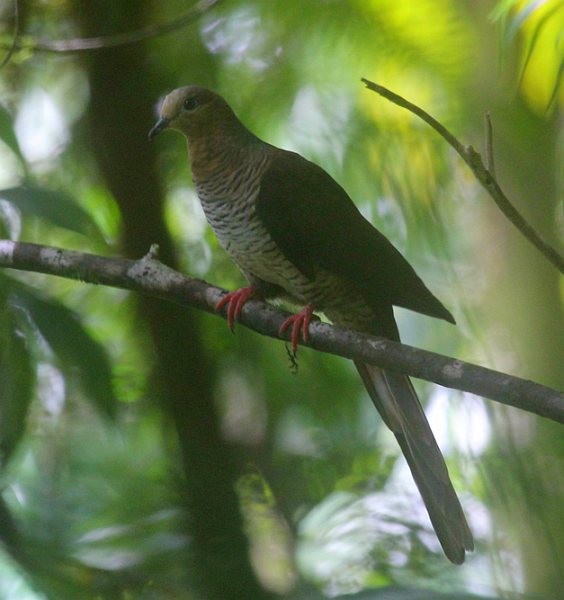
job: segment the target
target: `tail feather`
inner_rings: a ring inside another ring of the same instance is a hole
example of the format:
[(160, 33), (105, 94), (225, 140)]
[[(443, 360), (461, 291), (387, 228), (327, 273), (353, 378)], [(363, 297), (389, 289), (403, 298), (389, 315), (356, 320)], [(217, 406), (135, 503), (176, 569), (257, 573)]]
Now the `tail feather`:
[(473, 550), (473, 539), (464, 514), (451, 482), (444, 460), (411, 382), (408, 377), (397, 371), (385, 370), (358, 362), (354, 362), (375, 405), (386, 424), (393, 432), (407, 461), (416, 484), (420, 492), (441, 545), (447, 557), (455, 564), (461, 564), (464, 560), (466, 550)]

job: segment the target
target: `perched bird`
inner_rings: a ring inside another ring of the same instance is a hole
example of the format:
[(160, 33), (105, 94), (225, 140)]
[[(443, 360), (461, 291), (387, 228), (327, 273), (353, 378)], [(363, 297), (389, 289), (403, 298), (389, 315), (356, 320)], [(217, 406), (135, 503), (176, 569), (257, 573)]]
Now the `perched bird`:
[[(290, 328), (294, 352), (301, 338), (307, 340), (310, 320), (315, 310), (321, 312), (337, 325), (399, 341), (399, 335), (393, 312), (394, 305), (454, 323), (452, 315), (430, 291), (397, 249), (363, 217), (345, 191), (323, 169), (295, 153), (277, 148), (259, 139), (244, 126), (221, 96), (205, 88), (193, 85), (173, 90), (163, 101), (159, 119), (148, 135), (151, 140), (166, 128), (177, 129), (186, 136), (193, 179), (205, 215), (221, 244), (248, 280), (249, 285), (224, 296), (217, 306), (218, 311), (227, 305), (228, 324), (231, 329), (246, 301), (252, 297), (285, 299), (305, 308), (282, 323), (281, 331)], [(356, 366), (370, 396), (385, 423), (395, 435), (409, 466), (446, 556), (454, 563), (463, 563), (466, 550), (473, 550), (473, 539), (460, 504), (450, 480), (446, 465), (409, 378), (398, 371), (380, 368), (357, 361)]]

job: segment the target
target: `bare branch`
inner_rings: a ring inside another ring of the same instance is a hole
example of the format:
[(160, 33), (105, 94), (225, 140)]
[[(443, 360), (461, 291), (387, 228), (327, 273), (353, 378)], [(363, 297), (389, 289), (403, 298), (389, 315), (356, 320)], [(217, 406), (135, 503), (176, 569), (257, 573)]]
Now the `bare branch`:
[(488, 192), (500, 210), (513, 224), (561, 273), (564, 273), (564, 259), (557, 251), (544, 241), (540, 237), (513, 205), (505, 195), (495, 178), (493, 173), (486, 168), (479, 153), (471, 146), (464, 147), (453, 134), (424, 110), (386, 88), (369, 80), (362, 78), (367, 88), (379, 94), (394, 103), (414, 113), (427, 123), (441, 135), (456, 151), (471, 169), (477, 179)]
[(484, 119), (485, 139), (485, 145), (486, 163), (487, 169), (495, 178), (495, 168), (493, 146), (493, 130), (490, 112), (486, 112)]
[[(63, 53), (75, 53), (129, 45), (172, 32), (184, 27), (191, 23), (203, 14), (221, 2), (221, 0), (201, 0), (185, 14), (179, 18), (161, 25), (150, 25), (141, 29), (129, 32), (119, 33), (114, 35), (62, 40), (19, 41), (14, 38), (12, 51), (24, 49), (36, 52)], [(0, 46), (0, 48), (9, 48), (6, 46)]]
[[(477, 394), (559, 422), (564, 424), (564, 394), (539, 384), (458, 360), (391, 341), (335, 327), (325, 323), (316, 322), (311, 324), (308, 346), (314, 349), (401, 371), (413, 376), (448, 387)], [(216, 314), (215, 306), (225, 291), (199, 280), (188, 278), (155, 260), (156, 248), (152, 248), (146, 256), (136, 261), (119, 258), (110, 258), (34, 244), (0, 240), (0, 267), (43, 273), (135, 291)], [(243, 308), (240, 323), (264, 335), (275, 338), (288, 339), (278, 334), (279, 328), (287, 314), (262, 301), (249, 301)]]

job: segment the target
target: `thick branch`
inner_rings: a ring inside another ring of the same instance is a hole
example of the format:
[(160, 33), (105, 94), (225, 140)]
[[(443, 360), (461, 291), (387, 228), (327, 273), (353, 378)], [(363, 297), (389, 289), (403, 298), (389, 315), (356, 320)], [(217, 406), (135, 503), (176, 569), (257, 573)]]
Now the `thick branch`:
[[(410, 375), (452, 388), (473, 393), (564, 423), (564, 394), (539, 384), (438, 354), (379, 338), (335, 327), (325, 323), (314, 322), (310, 330), (309, 347), (348, 358), (354, 358), (386, 368), (394, 368)], [(203, 281), (186, 277), (157, 261), (154, 248), (139, 261), (104, 257), (40, 245), (0, 240), (0, 267), (43, 273), (135, 291), (196, 308), (215, 314), (215, 306), (224, 291)], [(264, 302), (250, 301), (243, 308), (240, 323), (264, 335), (286, 339), (278, 333), (279, 327), (287, 315)]]
[[(498, 207), (509, 220), (560, 272), (564, 274), (564, 258), (553, 248), (542, 239), (513, 205), (504, 193), (494, 176), (493, 171), (486, 168), (479, 153), (471, 146), (464, 147), (455, 136), (433, 117), (424, 110), (383, 86), (363, 78), (361, 79), (367, 88), (379, 94), (394, 103), (414, 113), (439, 133), (457, 152), (470, 168), (477, 179), (488, 192)], [(491, 146), (487, 151), (489, 157), (492, 156)], [(493, 168), (493, 158), (490, 164)], [(491, 144), (491, 138), (487, 143)]]

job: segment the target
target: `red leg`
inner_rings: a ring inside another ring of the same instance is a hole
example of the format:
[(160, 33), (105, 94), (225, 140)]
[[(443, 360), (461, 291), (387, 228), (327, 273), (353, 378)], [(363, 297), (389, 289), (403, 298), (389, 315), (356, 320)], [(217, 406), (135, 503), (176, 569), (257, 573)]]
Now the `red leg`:
[(244, 305), (256, 292), (256, 286), (247, 286), (226, 294), (225, 294), (215, 306), (216, 311), (220, 311), (227, 304), (227, 323), (230, 330), (233, 331), (235, 322), (239, 317)]
[(309, 327), (312, 317), (314, 308), (312, 304), (308, 304), (298, 313), (290, 316), (283, 322), (279, 329), (279, 333), (282, 334), (291, 324), (292, 328), (291, 337), (292, 351), (295, 355), (297, 351), (301, 331), (302, 341), (307, 342), (309, 338)]

